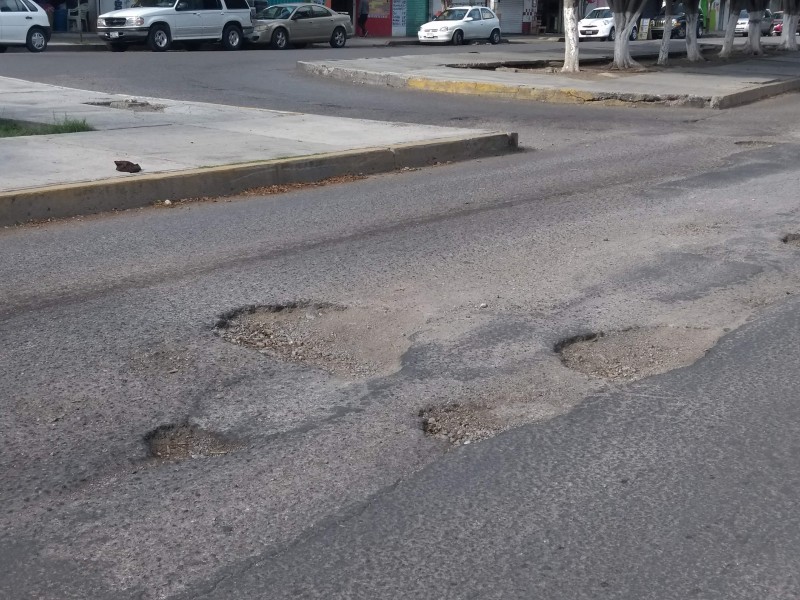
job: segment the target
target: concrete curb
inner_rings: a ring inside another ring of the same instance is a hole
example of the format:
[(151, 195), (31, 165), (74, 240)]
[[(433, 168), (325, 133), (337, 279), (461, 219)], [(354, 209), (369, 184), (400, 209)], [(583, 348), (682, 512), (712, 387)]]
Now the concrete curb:
[(755, 102), (769, 97), (776, 96), (781, 94), (800, 90), (800, 78), (762, 85), (760, 87), (733, 93), (721, 96), (715, 96), (710, 99), (710, 108), (723, 109), (744, 105)]
[(489, 133), (392, 146), (310, 156), (147, 175), (134, 174), (124, 178), (50, 186), (38, 188), (0, 192), (0, 226), (8, 226), (32, 221), (143, 207), (158, 201), (215, 196), (235, 195), (248, 189), (280, 184), (313, 182), (349, 174), (373, 174), (390, 172), (406, 168), (416, 168), (443, 162), (453, 162), (508, 153), (518, 149), (517, 133)]

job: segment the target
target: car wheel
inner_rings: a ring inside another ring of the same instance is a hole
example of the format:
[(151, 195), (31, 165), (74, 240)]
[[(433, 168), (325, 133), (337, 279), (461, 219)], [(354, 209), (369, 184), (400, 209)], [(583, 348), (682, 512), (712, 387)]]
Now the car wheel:
[(155, 52), (164, 52), (168, 50), (171, 44), (171, 36), (168, 28), (162, 24), (157, 24), (152, 26), (148, 34), (147, 43), (150, 49)]
[(106, 45), (108, 49), (112, 52), (123, 52), (127, 50), (127, 46), (126, 44), (116, 43), (107, 43)]
[(240, 50), (243, 44), (243, 36), (241, 28), (237, 25), (233, 24), (227, 24), (223, 30), (222, 43), (225, 50)]
[(462, 31), (460, 30), (456, 30), (453, 35), (452, 38), (452, 45), (457, 46), (462, 45), (464, 41), (464, 36)]
[(347, 39), (345, 30), (341, 27), (336, 27), (334, 30), (330, 39), (330, 46), (334, 48), (342, 48), (345, 46)]
[(288, 46), (288, 35), (286, 30), (282, 28), (277, 28), (273, 33), (271, 39), (271, 47), (275, 49), (282, 50), (286, 49)]
[(607, 40), (612, 42), (615, 41), (616, 37), (616, 32), (614, 27), (612, 27), (609, 32)]
[(636, 26), (634, 26), (632, 30), (630, 35), (629, 40), (632, 41), (636, 40), (638, 35), (638, 30)]
[(26, 40), (26, 46), (29, 51), (36, 53), (44, 51), (47, 46), (47, 40), (45, 32), (41, 27), (32, 27), (28, 32)]
[(496, 45), (500, 43), (500, 31), (499, 29), (495, 29), (489, 37), (489, 43), (496, 46)]

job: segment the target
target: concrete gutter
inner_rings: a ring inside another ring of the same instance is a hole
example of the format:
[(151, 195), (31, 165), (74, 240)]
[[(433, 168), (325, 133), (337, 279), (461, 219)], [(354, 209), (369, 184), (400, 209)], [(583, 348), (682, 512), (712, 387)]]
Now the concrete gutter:
[(518, 149), (518, 138), (516, 133), (491, 133), (395, 145), (391, 147), (367, 149), (172, 172), (141, 175), (137, 174), (124, 178), (45, 186), (31, 189), (0, 192), (0, 227), (33, 221), (144, 207), (159, 201), (232, 195), (254, 188), (282, 184), (312, 182), (343, 175), (374, 174), (509, 153)]

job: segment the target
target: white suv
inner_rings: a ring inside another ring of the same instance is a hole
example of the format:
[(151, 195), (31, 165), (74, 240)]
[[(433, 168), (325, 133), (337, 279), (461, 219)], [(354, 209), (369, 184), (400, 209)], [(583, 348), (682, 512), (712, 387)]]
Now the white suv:
[(5, 52), (8, 46), (26, 46), (30, 52), (41, 52), (45, 50), (51, 35), (51, 29), (46, 12), (32, 0), (0, 0), (0, 53)]
[(151, 50), (162, 52), (168, 50), (174, 41), (180, 41), (191, 47), (203, 42), (221, 42), (225, 49), (236, 50), (241, 48), (245, 39), (252, 31), (251, 10), (246, 0), (137, 0), (131, 8), (114, 11), (100, 15), (97, 20), (97, 33), (112, 51), (124, 51), (130, 44), (147, 43)]

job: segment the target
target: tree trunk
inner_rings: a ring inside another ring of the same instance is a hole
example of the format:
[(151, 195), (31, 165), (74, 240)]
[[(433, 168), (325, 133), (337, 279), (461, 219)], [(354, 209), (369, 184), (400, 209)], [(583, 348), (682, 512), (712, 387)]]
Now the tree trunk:
[(625, 70), (640, 67), (639, 63), (632, 59), (630, 52), (630, 36), (633, 28), (637, 22), (642, 10), (641, 6), (635, 13), (614, 13), (616, 36), (614, 50), (614, 58), (611, 68), (618, 70)]
[(669, 48), (672, 35), (672, 0), (666, 0), (665, 5), (664, 28), (658, 56), (657, 65), (665, 66), (668, 64), (669, 54)]
[(565, 1), (564, 6), (565, 40), (565, 54), (562, 72), (579, 72), (579, 45), (578, 22), (578, 11), (577, 7), (573, 2)]
[(798, 49), (796, 34), (797, 25), (800, 20), (800, 16), (795, 14), (790, 14), (784, 13), (783, 26), (781, 37), (782, 41), (780, 47), (785, 50), (793, 51), (797, 51)]
[(734, 44), (735, 27), (738, 20), (738, 11), (731, 10), (726, 27), (724, 41), (719, 56), (725, 58), (730, 57)]
[(686, 43), (687, 57), (689, 61), (695, 62), (704, 60), (699, 50), (697, 36), (697, 29), (699, 17), (698, 13), (687, 13), (686, 34)]
[(763, 53), (761, 45), (761, 30), (760, 26), (763, 15), (763, 11), (749, 11), (749, 15), (748, 32), (750, 53), (754, 55), (760, 55)]

